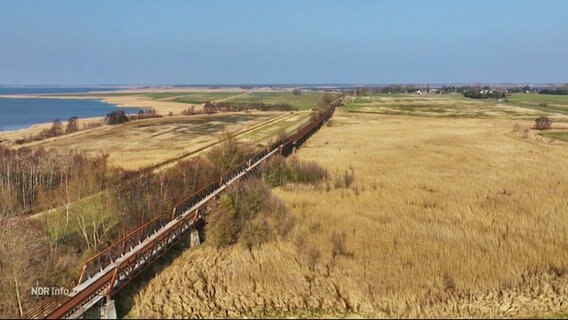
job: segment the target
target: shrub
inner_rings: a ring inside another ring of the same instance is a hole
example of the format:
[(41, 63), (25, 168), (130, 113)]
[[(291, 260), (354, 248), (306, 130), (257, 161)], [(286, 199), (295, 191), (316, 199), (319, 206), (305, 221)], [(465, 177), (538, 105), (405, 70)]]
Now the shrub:
[(342, 232), (343, 233), (339, 233), (335, 231), (332, 234), (331, 238), (332, 250), (332, 256), (335, 257), (339, 255), (347, 255), (347, 251), (345, 243), (346, 238), (346, 234)]
[(242, 163), (251, 156), (254, 154), (254, 146), (244, 143), (238, 142), (230, 133), (226, 132), (221, 136), (221, 144), (208, 152), (207, 157), (210, 162), (213, 166), (215, 171), (214, 178), (218, 179), (229, 170)]
[(118, 110), (107, 114), (104, 120), (104, 124), (109, 125), (114, 125), (124, 123), (129, 121), (129, 119), (126, 115), (124, 111), (118, 111)]
[(196, 109), (195, 111), (195, 106), (192, 106), (182, 111), (182, 115), (193, 115), (197, 114)]
[(246, 248), (250, 250), (254, 247), (260, 246), (262, 244), (268, 241), (271, 235), (271, 229), (267, 220), (263, 218), (259, 219), (254, 219), (244, 226), (242, 233), (242, 238), (243, 244)]
[(219, 205), (212, 209), (206, 219), (208, 221), (206, 231), (208, 240), (216, 247), (225, 247), (234, 244), (238, 239), (240, 230), (238, 222), (239, 218), (239, 213), (235, 207), (231, 195), (226, 194), (221, 196)]
[(265, 182), (272, 187), (281, 186), (287, 183), (298, 183), (315, 184), (324, 179), (327, 178), (327, 170), (322, 167), (317, 163), (312, 161), (301, 161), (296, 158), (291, 158), (287, 160), (279, 155), (270, 160), (262, 169), (262, 176)]
[(327, 171), (317, 163), (313, 161), (301, 161), (295, 158), (291, 158), (289, 162), (292, 177), (291, 178), (292, 182), (307, 183), (314, 184), (326, 178), (327, 176)]
[(330, 92), (326, 92), (322, 97), (321, 101), (318, 104), (319, 106), (324, 108), (327, 109), (328, 105), (332, 103), (335, 100), (339, 98), (339, 94), (332, 93)]
[(262, 177), (265, 182), (272, 187), (281, 186), (288, 182), (290, 174), (285, 158), (280, 156), (271, 158), (267, 164), (263, 166), (262, 171)]
[(157, 113), (156, 113), (155, 109), (151, 108), (147, 109), (140, 110), (137, 114), (138, 115), (132, 115), (128, 118), (134, 120), (138, 120), (152, 118), (160, 118), (163, 116)]
[(45, 129), (41, 131), (38, 135), (38, 136), (34, 137), (33, 140), (40, 140), (44, 139), (61, 135), (65, 132), (63, 126), (62, 121), (61, 123), (60, 119), (55, 119), (52, 124), (52, 125), (49, 129)]
[(65, 131), (65, 133), (71, 133), (75, 132), (79, 130), (78, 119), (79, 118), (75, 116), (71, 116), (73, 117), (69, 118)]
[(272, 196), (269, 188), (260, 179), (251, 179), (230, 188), (221, 198), (218, 204), (211, 209), (206, 219), (207, 223), (206, 230), (207, 236), (211, 244), (217, 247), (225, 247), (240, 243), (250, 250), (268, 241), (277, 235), (285, 236), (294, 225), (294, 220), (288, 216), (288, 212), (282, 202)]
[(351, 186), (355, 179), (354, 173), (354, 169), (350, 166), (350, 167), (348, 170), (345, 170), (344, 174), (342, 175), (335, 174), (335, 182), (334, 184), (336, 189), (339, 188), (348, 188)]
[(546, 130), (551, 128), (552, 120), (545, 116), (541, 116), (536, 119), (535, 120), (535, 124), (534, 129), (541, 130)]

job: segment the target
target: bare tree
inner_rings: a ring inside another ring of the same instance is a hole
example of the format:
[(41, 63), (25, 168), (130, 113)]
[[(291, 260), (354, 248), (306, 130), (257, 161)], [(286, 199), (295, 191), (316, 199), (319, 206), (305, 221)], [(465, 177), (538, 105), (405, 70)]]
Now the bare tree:
[(55, 119), (50, 130), (50, 136), (55, 136), (62, 135), (64, 132), (63, 125), (60, 119)]
[(44, 226), (47, 238), (48, 241), (52, 250), (56, 251), (58, 247), (58, 243), (60, 238), (63, 234), (63, 230), (58, 217), (51, 217), (44, 220), (45, 222)]
[(79, 209), (79, 211), (76, 217), (78, 226), (80, 230), (81, 235), (85, 241), (88, 250), (95, 252), (97, 251), (101, 243), (106, 240), (112, 226), (111, 215), (110, 201), (107, 200), (108, 195), (102, 194), (96, 199), (94, 199), (87, 204), (82, 205)]
[(114, 125), (124, 123), (129, 121), (128, 117), (123, 110), (118, 111), (118, 110), (107, 114), (104, 120), (104, 124), (107, 125)]
[(79, 130), (78, 117), (74, 116), (70, 117), (72, 118), (69, 118), (65, 131), (65, 133), (71, 133), (75, 132)]

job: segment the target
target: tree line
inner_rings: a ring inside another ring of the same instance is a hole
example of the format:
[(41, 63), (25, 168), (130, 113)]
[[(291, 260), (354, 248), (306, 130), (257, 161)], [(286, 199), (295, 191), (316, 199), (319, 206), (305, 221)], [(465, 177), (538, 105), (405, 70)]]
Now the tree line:
[(153, 118), (160, 118), (163, 116), (156, 112), (154, 108), (145, 109), (141, 110), (136, 114), (132, 115), (127, 115), (124, 110), (118, 110), (108, 113), (105, 117), (103, 121), (104, 125), (115, 125), (124, 123), (128, 122), (132, 120), (137, 120)]
[(234, 112), (250, 110), (269, 111), (291, 111), (295, 110), (293, 106), (287, 103), (269, 104), (261, 102), (250, 102), (246, 103), (232, 102), (212, 102), (210, 101), (204, 104), (204, 113), (229, 112)]
[[(64, 126), (61, 120), (58, 118), (53, 121), (51, 127), (42, 130), (36, 135), (31, 135), (25, 138), (16, 140), (16, 144), (22, 144), (34, 141), (38, 141), (53, 137), (59, 136), (72, 133), (79, 131), (79, 118), (75, 116), (71, 116), (68, 120), (66, 125)], [(84, 125), (85, 129), (88, 125)]]
[(297, 110), (290, 104), (285, 103), (277, 104), (269, 104), (261, 102), (215, 102), (209, 101), (204, 104), (202, 111), (196, 110), (194, 106), (192, 106), (182, 111), (182, 115), (211, 114), (221, 112), (238, 112), (250, 110), (267, 111), (292, 111)]
[(483, 90), (479, 91), (475, 90), (470, 90), (463, 92), (464, 97), (468, 98), (477, 99), (498, 99), (505, 98), (506, 94), (503, 92), (494, 91), (490, 90)]
[(560, 95), (568, 95), (568, 88), (556, 88), (552, 89), (543, 89), (539, 91), (539, 94), (543, 94)]
[[(80, 130), (79, 118), (76, 116), (72, 116), (67, 121), (66, 125), (58, 118), (53, 121), (51, 127), (41, 130), (38, 134), (29, 136), (21, 139), (15, 140), (16, 144), (22, 144), (46, 139), (76, 132)], [(141, 110), (137, 113), (132, 115), (128, 115), (122, 110), (118, 110), (108, 113), (105, 117), (102, 123), (98, 122), (91, 122), (83, 124), (82, 129), (89, 129), (102, 126), (103, 125), (115, 125), (128, 122), (132, 120), (138, 120), (152, 118), (159, 118), (163, 116), (159, 114), (152, 108)]]
[(53, 150), (46, 150), (42, 148), (29, 148), (11, 149), (0, 145), (0, 210), (3, 216), (9, 216), (24, 212), (28, 212), (35, 208), (45, 208), (53, 205), (57, 198), (69, 192), (69, 188), (72, 184), (77, 191), (73, 193), (73, 198), (81, 197), (93, 190), (87, 191), (87, 184), (100, 184), (103, 179), (107, 169), (107, 153), (94, 156), (89, 156), (82, 152), (59, 153)]

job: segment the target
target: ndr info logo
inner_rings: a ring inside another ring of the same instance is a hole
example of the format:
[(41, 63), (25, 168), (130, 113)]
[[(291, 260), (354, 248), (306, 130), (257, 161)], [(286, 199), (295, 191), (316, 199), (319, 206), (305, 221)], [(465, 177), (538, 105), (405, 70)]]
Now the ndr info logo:
[(64, 287), (51, 287), (43, 286), (36, 285), (36, 286), (31, 288), (31, 294), (35, 296), (49, 296), (68, 295), (70, 290)]

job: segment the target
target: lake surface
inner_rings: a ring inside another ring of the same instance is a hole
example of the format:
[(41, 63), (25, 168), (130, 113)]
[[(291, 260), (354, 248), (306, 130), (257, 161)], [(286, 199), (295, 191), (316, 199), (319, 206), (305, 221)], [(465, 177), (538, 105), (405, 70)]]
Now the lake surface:
[[(74, 116), (81, 118), (103, 116), (112, 111), (118, 110), (117, 106), (97, 100), (71, 99), (52, 99), (30, 98), (0, 98), (0, 131), (13, 130), (25, 128), (38, 123), (49, 123), (56, 119), (65, 121)], [(0, 95), (19, 94), (34, 94), (75, 93), (97, 91), (104, 91), (119, 90), (119, 88), (87, 88), (83, 87), (79, 88), (49, 87), (16, 87), (12, 88), (0, 87)], [(137, 112), (139, 109), (130, 109), (130, 112)]]

